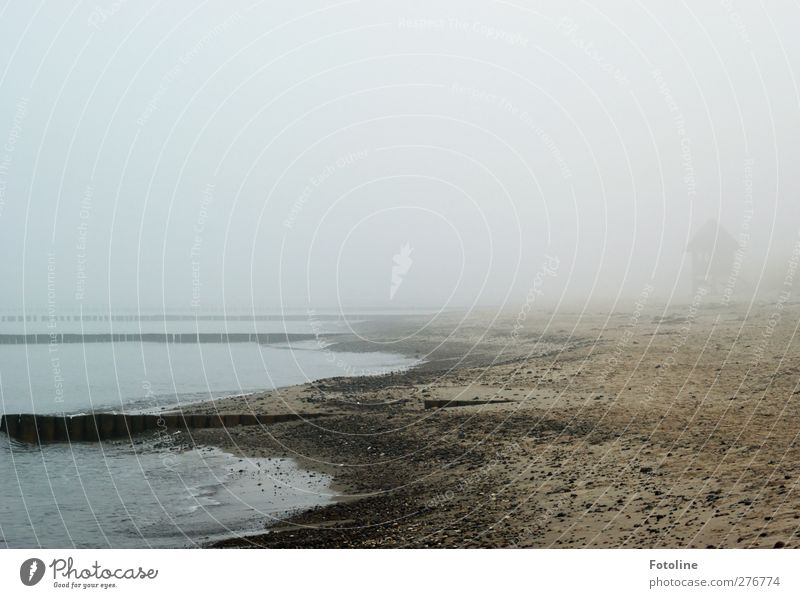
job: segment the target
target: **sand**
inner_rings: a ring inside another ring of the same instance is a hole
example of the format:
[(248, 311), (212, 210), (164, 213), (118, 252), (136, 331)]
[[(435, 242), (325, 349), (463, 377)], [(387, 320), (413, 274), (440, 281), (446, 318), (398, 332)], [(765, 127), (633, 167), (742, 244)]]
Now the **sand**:
[[(425, 359), (427, 363), (408, 372), (372, 378), (341, 378), (208, 404), (199, 409), (224, 412), (315, 412), (329, 415), (314, 421), (194, 432), (193, 442), (253, 456), (287, 456), (332, 475), (343, 498), (333, 505), (298, 514), (258, 535), (221, 541), (216, 546), (251, 547), (492, 547), (767, 548), (800, 546), (797, 484), (800, 471), (800, 362), (795, 334), (800, 317), (800, 306), (788, 302), (728, 307), (707, 301), (668, 309), (631, 307), (612, 313), (505, 313), (447, 314), (429, 322), (420, 318), (386, 320), (361, 327), (361, 338), (345, 339), (333, 349), (394, 350)], [(425, 400), (479, 401), (480, 404), (425, 410)]]

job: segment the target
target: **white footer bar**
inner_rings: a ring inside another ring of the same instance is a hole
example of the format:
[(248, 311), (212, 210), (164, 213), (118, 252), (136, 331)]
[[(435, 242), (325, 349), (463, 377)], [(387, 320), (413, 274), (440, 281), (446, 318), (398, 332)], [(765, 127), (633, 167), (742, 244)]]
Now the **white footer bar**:
[(388, 596), (409, 596), (408, 592), (418, 592), (420, 596), (547, 596), (570, 595), (599, 596), (800, 596), (800, 556), (793, 550), (713, 551), (685, 550), (605, 550), (366, 551), (320, 550), (294, 551), (262, 550), (0, 550), (0, 591), (3, 596), (187, 596), (234, 596), (248, 592), (255, 596), (383, 597)]

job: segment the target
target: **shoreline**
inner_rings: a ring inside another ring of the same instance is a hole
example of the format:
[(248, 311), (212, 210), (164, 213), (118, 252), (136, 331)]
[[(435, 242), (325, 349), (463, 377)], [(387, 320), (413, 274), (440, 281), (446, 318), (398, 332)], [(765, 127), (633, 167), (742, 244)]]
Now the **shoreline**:
[[(799, 348), (790, 327), (773, 327), (773, 307), (765, 304), (752, 307), (642, 308), (633, 313), (530, 313), (521, 327), (518, 314), (447, 316), (433, 324), (417, 319), (365, 323), (364, 338), (347, 338), (324, 349), (342, 355), (388, 347), (421, 363), (394, 373), (352, 377), (343, 376), (183, 405), (185, 415), (230, 415), (232, 423), (241, 421), (237, 414), (310, 414), (315, 418), (258, 425), (192, 428), (176, 434), (144, 434), (114, 445), (180, 452), (213, 447), (239, 459), (289, 458), (303, 471), (330, 475), (330, 490), (338, 495), (331, 504), (298, 511), (279, 521), (262, 520), (252, 532), (250, 511), (233, 530), (201, 546), (246, 548), (487, 547), (763, 548), (799, 546), (800, 436)], [(800, 304), (786, 304), (783, 316), (800, 322)]]
[[(388, 502), (395, 502), (394, 492), (382, 488), (390, 483), (408, 485), (414, 482), (414, 468), (397, 468), (402, 455), (392, 457), (391, 476), (365, 477), (351, 471), (337, 457), (355, 456), (364, 452), (383, 457), (399, 445), (395, 439), (387, 443), (382, 452), (374, 438), (365, 447), (353, 448), (357, 441), (344, 441), (352, 445), (348, 451), (337, 445), (333, 451), (317, 438), (329, 433), (357, 438), (362, 434), (352, 428), (370, 419), (376, 425), (380, 419), (396, 422), (386, 427), (386, 436), (415, 422), (408, 421), (408, 414), (423, 409), (425, 400), (431, 394), (425, 387), (436, 383), (443, 371), (452, 376), (476, 367), (488, 367), (497, 360), (496, 347), (491, 344), (464, 358), (465, 338), (455, 337), (452, 347), (445, 347), (436, 339), (423, 339), (414, 343), (405, 342), (399, 354), (412, 358), (432, 349), (434, 354), (412, 367), (386, 374), (367, 376), (341, 376), (220, 401), (210, 410), (208, 404), (200, 404), (186, 413), (224, 413), (252, 409), (261, 413), (276, 405), (285, 409), (327, 414), (326, 419), (307, 424), (286, 423), (273, 425), (263, 431), (242, 429), (224, 430), (203, 429), (193, 432), (193, 441), (209, 446), (216, 446), (246, 458), (291, 458), (307, 469), (331, 476), (331, 489), (337, 493), (334, 504), (300, 512), (280, 524), (267, 525), (263, 533), (248, 534), (210, 543), (209, 547), (234, 546), (260, 546), (263, 539), (285, 533), (293, 537), (292, 531), (298, 529), (328, 529), (353, 520), (341, 517), (355, 505), (360, 510), (365, 500), (385, 511)], [(334, 351), (357, 351), (360, 343), (362, 351), (369, 351), (371, 344), (361, 341), (346, 341), (330, 347)], [(301, 445), (290, 448), (280, 440), (284, 435), (291, 436), (294, 428), (311, 428), (311, 434), (291, 437)], [(394, 397), (393, 392), (405, 392), (412, 388), (412, 399)], [(460, 459), (451, 449), (442, 453), (454, 462)], [(470, 451), (476, 455), (486, 453), (473, 447)], [(433, 445), (434, 452), (441, 452), (442, 447)], [(506, 408), (513, 406), (513, 401), (507, 399)], [(549, 344), (549, 354), (556, 345)], [(376, 394), (389, 393), (380, 398)]]
[[(202, 443), (185, 429), (173, 428), (171, 422), (169, 429), (161, 425), (157, 428), (146, 429), (131, 438), (105, 437), (102, 442), (109, 450), (124, 451), (134, 457), (144, 451), (149, 454), (156, 452), (167, 458), (172, 457), (180, 458), (178, 454), (188, 453), (199, 448), (216, 448), (241, 460), (241, 454), (222, 443)], [(133, 410), (124, 410), (126, 415), (150, 415), (156, 418), (170, 414), (183, 407), (184, 412), (201, 409), (211, 412), (216, 412), (216, 405), (236, 401), (247, 401), (254, 397), (264, 394), (265, 390), (249, 389), (245, 392), (237, 391), (215, 394), (212, 398), (197, 396), (194, 392), (181, 395), (177, 405), (173, 402), (166, 405), (152, 404), (147, 397), (139, 401)], [(412, 359), (405, 358), (401, 352), (390, 353), (384, 350), (383, 355), (369, 356), (345, 355), (351, 362), (368, 370), (376, 370), (367, 377), (373, 378), (380, 375), (386, 369), (403, 371), (416, 364)], [(241, 518), (240, 524), (226, 525), (231, 532), (221, 529), (211, 534), (211, 538), (219, 540), (224, 538), (257, 532), (258, 528), (250, 514), (245, 512), (237, 516), (237, 509), (224, 508), (227, 516), (234, 520)], [(249, 502), (265, 513), (269, 513), (272, 509), (270, 499), (261, 505), (263, 495), (258, 482), (263, 481), (265, 489), (269, 487), (271, 480), (266, 477), (262, 480), (246, 480), (234, 482), (233, 491), (251, 496), (256, 502)], [(334, 485), (326, 485), (324, 489), (319, 490), (325, 497), (298, 496), (299, 501), (286, 511), (280, 510), (280, 517), (285, 520), (287, 512), (294, 515), (306, 508), (306, 498), (326, 504), (332, 500), (327, 494), (338, 494), (338, 488)], [(286, 482), (287, 478), (275, 478), (275, 483), (279, 485), (277, 490), (279, 495), (277, 504), (289, 504), (284, 500), (297, 492), (288, 487), (282, 487), (281, 482)], [(288, 456), (299, 473), (315, 473), (317, 480), (328, 479), (318, 476), (319, 469)], [(80, 442), (86, 452), (97, 454), (98, 459), (102, 458), (103, 450), (100, 445), (87, 438), (85, 442)], [(73, 414), (95, 413), (105, 415), (123, 412), (110, 406), (93, 412), (87, 409), (74, 409)], [(313, 347), (318, 353), (322, 350), (343, 352), (339, 348), (330, 346), (330, 337), (323, 337), (328, 341), (328, 346), (324, 348)], [(176, 548), (185, 545), (186, 539), (179, 533), (174, 539)], [(277, 392), (281, 392), (299, 385), (279, 387)], [(334, 370), (335, 366), (322, 367), (322, 372)], [(199, 537), (195, 544), (199, 546), (207, 542)], [(312, 374), (320, 369), (315, 366), (307, 372)], [(305, 364), (304, 355), (299, 355), (300, 364)], [(280, 460), (279, 455), (270, 454), (266, 456)], [(292, 346), (283, 346), (284, 351), (292, 350)], [(304, 342), (301, 346), (309, 350), (308, 343)], [(53, 443), (56, 448), (60, 444), (56, 439)], [(321, 358), (317, 357), (312, 363), (320, 362)], [(9, 442), (16, 443), (13, 439), (9, 437)], [(68, 451), (67, 445), (61, 445)], [(187, 397), (191, 401), (185, 403)]]
[[(795, 442), (800, 410), (793, 379), (795, 373), (791, 330), (771, 329), (769, 305), (759, 305), (744, 318), (740, 307), (705, 309), (693, 314), (684, 308), (642, 310), (636, 314), (532, 314), (511, 343), (517, 314), (508, 314), (491, 325), (479, 316), (464, 324), (448, 321), (405, 345), (416, 351), (437, 347), (424, 365), (405, 372), (374, 378), (334, 378), (268, 393), (254, 402), (255, 406), (312, 409), (330, 414), (316, 423), (290, 422), (259, 429), (199, 430), (193, 441), (253, 456), (289, 456), (301, 459), (304, 466), (330, 472), (347, 497), (331, 505), (300, 513), (260, 534), (210, 543), (211, 547), (573, 547), (679, 548), (796, 547), (800, 521), (795, 493), (800, 474), (800, 443)], [(425, 409), (425, 400), (474, 402), (474, 406)], [(800, 320), (800, 305), (785, 306), (785, 316)], [(234, 400), (217, 403), (219, 412), (240, 407)], [(479, 325), (489, 331), (480, 338), (473, 333)], [(774, 333), (764, 341), (765, 329)]]
[[(368, 342), (351, 340), (343, 343), (330, 339), (324, 346), (320, 344), (314, 350), (336, 353), (384, 353), (415, 360), (414, 364), (382, 372), (324, 378), (313, 381), (265, 390), (257, 390), (194, 402), (186, 405), (179, 411), (167, 408), (149, 412), (155, 415), (179, 414), (190, 415), (222, 415), (238, 412), (244, 413), (256, 411), (260, 414), (272, 415), (297, 409), (309, 414), (335, 416), (336, 408), (330, 409), (325, 405), (318, 408), (308, 404), (300, 405), (296, 400), (302, 395), (331, 383), (356, 380), (368, 383), (384, 377), (405, 374), (427, 365), (426, 360), (419, 360), (419, 350), (389, 350), (382, 348), (376, 351)], [(242, 459), (291, 460), (302, 471), (326, 476), (331, 479), (327, 486), (331, 494), (328, 505), (294, 508), (287, 512), (284, 520), (265, 523), (266, 530), (252, 530), (246, 525), (249, 520), (243, 522), (240, 530), (214, 534), (215, 539), (200, 543), (199, 547), (208, 547), (234, 540), (246, 541), (249, 537), (257, 538), (266, 533), (274, 533), (303, 515), (338, 504), (360, 500), (360, 496), (349, 494), (353, 487), (340, 479), (340, 470), (334, 463), (322, 463), (303, 455), (288, 453), (280, 448), (255, 450), (237, 445), (232, 436), (249, 432), (247, 427), (238, 426), (234, 428), (210, 428), (194, 429), (188, 432), (188, 442), (182, 445), (181, 451), (205, 447), (213, 448)], [(281, 404), (288, 408), (271, 409), (254, 407), (253, 403), (263, 405), (270, 404), (277, 395), (282, 398)], [(271, 424), (263, 428), (267, 433), (274, 428), (284, 424)], [(168, 442), (162, 448), (169, 449), (172, 443)], [(141, 442), (141, 437), (134, 440), (137, 444)], [(350, 336), (342, 334), (338, 338)]]

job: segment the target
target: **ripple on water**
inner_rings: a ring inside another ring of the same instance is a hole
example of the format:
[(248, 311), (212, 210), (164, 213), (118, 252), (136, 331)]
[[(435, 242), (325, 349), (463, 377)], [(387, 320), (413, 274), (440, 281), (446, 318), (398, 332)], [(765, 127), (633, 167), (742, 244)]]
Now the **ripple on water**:
[(263, 528), (265, 522), (278, 520), (297, 510), (330, 503), (334, 500), (329, 477), (320, 474), (310, 475), (290, 459), (241, 459), (217, 449), (203, 448), (177, 453), (113, 445), (50, 445), (40, 449), (7, 442), (7, 437), (0, 437), (0, 518), (0, 536), (3, 546), (14, 548), (112, 547), (117, 548), (195, 546), (205, 541), (237, 533), (249, 533)]

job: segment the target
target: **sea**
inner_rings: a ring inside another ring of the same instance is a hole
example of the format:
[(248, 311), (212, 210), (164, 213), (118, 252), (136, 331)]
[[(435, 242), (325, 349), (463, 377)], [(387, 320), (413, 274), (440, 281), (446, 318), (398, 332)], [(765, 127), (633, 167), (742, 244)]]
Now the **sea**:
[[(374, 375), (413, 367), (417, 361), (395, 353), (331, 351), (332, 335), (349, 332), (354, 318), (287, 316), (252, 317), (160, 315), (80, 315), (51, 317), (0, 315), (0, 412), (52, 414), (103, 410), (147, 413), (175, 409), (193, 403), (277, 388), (341, 375)], [(201, 546), (216, 539), (262, 531), (266, 523), (277, 522), (302, 509), (328, 504), (337, 498), (328, 476), (303, 469), (291, 459), (244, 459), (209, 446), (177, 451), (160, 443), (80, 443), (27, 446), (0, 434), (0, 548), (157, 548)], [(184, 335), (197, 333), (289, 335), (276, 342), (144, 342), (137, 340), (97, 342), (99, 335)], [(60, 342), (59, 334), (77, 334), (93, 342)], [(22, 342), (18, 336), (50, 335), (40, 343)]]

